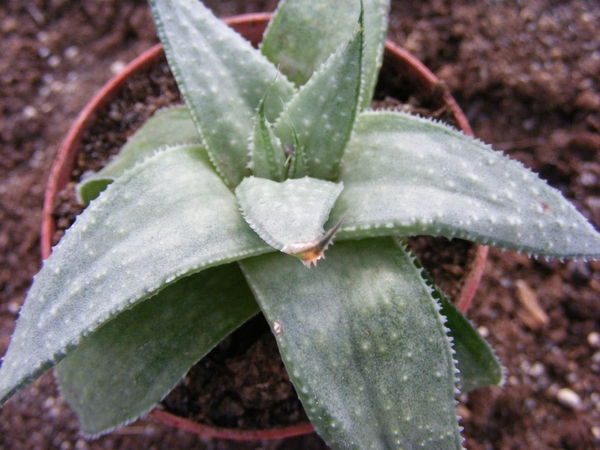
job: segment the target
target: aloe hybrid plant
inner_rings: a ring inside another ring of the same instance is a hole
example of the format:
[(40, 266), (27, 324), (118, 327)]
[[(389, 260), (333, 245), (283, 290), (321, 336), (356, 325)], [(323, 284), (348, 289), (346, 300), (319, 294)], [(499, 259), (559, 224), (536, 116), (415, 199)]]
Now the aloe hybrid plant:
[(456, 395), (487, 384), (502, 384), (502, 369), (491, 350), (471, 325), (430, 281), (402, 238), (411, 235), (458, 237), (551, 258), (599, 258), (600, 236), (561, 194), (516, 162), (444, 124), (398, 112), (369, 110), (383, 51), (388, 4), (386, 0), (344, 1), (283, 0), (269, 25), (259, 51), (213, 16), (201, 3), (190, 0), (150, 0), (152, 12), (171, 67), (187, 105), (162, 111), (135, 133), (114, 161), (79, 186), (79, 195), (89, 205), (61, 241), (34, 280), (0, 371), (0, 397), (3, 401), (54, 364), (62, 392), (77, 413), (85, 435), (103, 434), (146, 413), (218, 342), (260, 310), (272, 328), (291, 379), (315, 429), (332, 448), (461, 448), (462, 439), (455, 407)]

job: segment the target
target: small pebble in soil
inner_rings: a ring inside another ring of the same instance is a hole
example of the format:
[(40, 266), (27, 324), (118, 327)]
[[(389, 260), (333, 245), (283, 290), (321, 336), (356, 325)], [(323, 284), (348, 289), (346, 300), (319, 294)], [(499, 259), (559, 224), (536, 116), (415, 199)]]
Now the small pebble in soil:
[(56, 68), (60, 65), (61, 61), (60, 57), (56, 56), (57, 55), (53, 55), (48, 58), (48, 65), (52, 68)]
[(14, 302), (14, 301), (8, 303), (8, 311), (12, 314), (17, 314), (19, 311), (20, 310), (20, 306), (19, 302)]
[(43, 402), (43, 406), (46, 408), (50, 408), (54, 405), (55, 401), (56, 400), (52, 397), (49, 397)]
[(540, 362), (536, 362), (531, 365), (528, 374), (534, 377), (538, 377), (544, 374), (546, 370), (544, 365)]
[(64, 87), (64, 83), (58, 80), (54, 80), (50, 85), (50, 89), (54, 92), (60, 92), (62, 91)]
[(126, 65), (125, 61), (117, 60), (110, 65), (110, 69), (113, 74), (116, 75), (122, 71), (123, 71)]
[(74, 59), (79, 53), (79, 48), (76, 46), (70, 46), (66, 48), (64, 52), (64, 56), (68, 59)]
[(38, 50), (38, 55), (42, 58), (46, 58), (51, 54), (50, 50), (46, 47), (40, 47)]
[(36, 34), (36, 38), (41, 42), (47, 42), (49, 38), (49, 37), (48, 33), (44, 31), (40, 31), (40, 32)]
[(87, 450), (89, 447), (87, 443), (82, 439), (80, 439), (76, 442), (75, 447), (75, 449), (78, 450)]
[(38, 113), (37, 109), (33, 106), (29, 105), (24, 107), (22, 112), (23, 116), (27, 119), (31, 119), (36, 117)]
[(580, 175), (579, 179), (581, 184), (585, 186), (594, 186), (596, 185), (598, 181), (598, 177), (594, 174), (590, 172), (584, 172)]
[(589, 333), (587, 337), (588, 342), (590, 346), (598, 348), (600, 348), (600, 333), (594, 331), (590, 333)]
[(562, 388), (557, 391), (556, 396), (558, 402), (562, 405), (572, 409), (578, 409), (582, 404), (582, 400), (577, 393), (572, 390), (568, 388)]

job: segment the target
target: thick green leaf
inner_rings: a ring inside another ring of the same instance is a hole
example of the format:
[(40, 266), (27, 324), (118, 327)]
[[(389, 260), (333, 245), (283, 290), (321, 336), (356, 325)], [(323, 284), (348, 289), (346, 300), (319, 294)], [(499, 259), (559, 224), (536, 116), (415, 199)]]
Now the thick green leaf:
[(145, 413), (168, 394), (190, 368), (228, 334), (260, 310), (237, 265), (232, 264), (209, 269), (182, 279), (162, 291), (156, 296), (124, 312), (91, 335), (73, 352), (57, 365), (56, 372), (62, 394), (78, 415), (81, 431), (87, 435), (98, 435), (130, 422)]
[(267, 243), (276, 249), (287, 252), (289, 248), (298, 243), (308, 243), (322, 237), (324, 232), (323, 225), (326, 221), (335, 201), (343, 189), (343, 185), (307, 177), (298, 179), (289, 179), (282, 183), (260, 178), (251, 177), (243, 180), (235, 191), (240, 204), (243, 216), (252, 229)]
[(61, 359), (81, 341), (82, 336), (90, 333), (122, 311), (147, 298), (177, 279), (201, 270), (272, 250), (248, 226), (240, 214), (236, 198), (215, 172), (201, 147), (192, 145), (172, 148), (142, 162), (113, 182), (79, 217), (60, 242), (35, 278), (20, 314), (12, 340), (0, 371), (0, 402), (4, 401), (14, 392)]
[(341, 159), (353, 128), (360, 101), (362, 56), (363, 46), (363, 29), (362, 20), (349, 42), (334, 53), (300, 90), (292, 97), (274, 126), (274, 131), (285, 147), (295, 144), (291, 123), (297, 133), (299, 144), (303, 147), (308, 175), (315, 178), (333, 180), (337, 178)]
[[(313, 74), (339, 46), (346, 42), (356, 26), (360, 9), (359, 1), (342, 0), (319, 2), (312, 0), (284, 0), (279, 3), (275, 14), (265, 34), (260, 50), (293, 81), (298, 85), (304, 85)], [(387, 15), (389, 7), (389, 0), (363, 0), (365, 29), (364, 71), (365, 85), (363, 96), (363, 107), (369, 107), (382, 59), (384, 41), (387, 29)]]
[(465, 393), (477, 388), (490, 385), (502, 385), (504, 381), (504, 372), (501, 364), (490, 346), (477, 331), (470, 322), (440, 291), (436, 291), (434, 297), (440, 301), (442, 307), (441, 312), (447, 319), (446, 326), (450, 329), (449, 333), (453, 340), (454, 357), (457, 362), (460, 392)]
[(243, 271), (261, 307), (272, 327), (289, 374), (316, 430), (331, 447), (365, 449), (417, 448), (456, 449), (462, 447), (454, 404), (455, 386), (455, 370), (450, 343), (437, 302), (432, 298), (430, 289), (409, 254), (391, 239), (367, 239), (360, 241), (337, 243), (328, 253), (327, 259), (316, 269), (306, 270), (286, 254), (276, 253), (240, 261)]
[[(434, 283), (433, 278), (424, 270), (423, 277), (434, 287), (433, 296), (441, 304), (441, 312), (446, 318), (446, 325), (449, 330), (449, 334), (453, 340), (454, 357), (457, 363), (460, 393), (466, 393), (477, 388), (490, 385), (502, 385), (504, 381), (504, 369), (491, 347), (468, 320)], [(403, 241), (398, 241), (402, 246), (407, 244)], [(419, 262), (417, 266), (421, 267)]]
[(275, 79), (278, 69), (248, 42), (218, 19), (200, 1), (180, 0), (151, 0), (150, 4), (161, 40), (172, 71), (208, 150), (211, 160), (228, 185), (233, 188), (249, 173), (247, 166), (249, 159), (247, 148), (247, 140), (253, 130), (255, 109), (272, 82), (271, 93), (265, 107), (267, 119), (274, 122), (282, 107), (282, 100), (287, 102), (294, 90), (293, 85), (281, 74)]
[(303, 146), (301, 145), (296, 131), (292, 124), (289, 123), (292, 134), (293, 145), (287, 145), (288, 153), (290, 153), (286, 162), (288, 164), (287, 171), (287, 178), (300, 178), (308, 176), (306, 157)]
[[(464, 316), (435, 284), (432, 277), (424, 270), (422, 275), (434, 289), (432, 295), (441, 304), (441, 313), (446, 319), (445, 325), (449, 330), (449, 334), (453, 341), (454, 357), (457, 363), (460, 393), (466, 393), (477, 388), (490, 385), (502, 385), (504, 381), (504, 369), (490, 346), (474, 327), (468, 319)], [(406, 241), (399, 240), (399, 245), (406, 246)], [(415, 259), (416, 266), (421, 267), (420, 263)]]
[(361, 115), (343, 161), (341, 179), (345, 187), (331, 214), (330, 223), (335, 223), (349, 210), (337, 239), (385, 235), (431, 235), (463, 238), (484, 244), (552, 257), (600, 257), (600, 236), (587, 221), (557, 190), (550, 187), (535, 174), (486, 145), (440, 123), (396, 112), (369, 112)]
[(258, 177), (270, 179), (276, 181), (283, 181), (286, 177), (285, 162), (286, 164), (286, 157), (280, 141), (275, 135), (272, 130), (271, 124), (267, 120), (265, 114), (265, 104), (268, 94), (268, 90), (259, 105), (255, 117), (254, 129), (250, 143), (250, 167), (254, 175)]
[(113, 181), (133, 166), (147, 157), (152, 156), (157, 149), (168, 145), (201, 143), (200, 136), (192, 120), (188, 109), (184, 106), (178, 106), (160, 110), (130, 137), (117, 156), (98, 172), (86, 177), (77, 185), (77, 192), (81, 202), (86, 205), (95, 198)]

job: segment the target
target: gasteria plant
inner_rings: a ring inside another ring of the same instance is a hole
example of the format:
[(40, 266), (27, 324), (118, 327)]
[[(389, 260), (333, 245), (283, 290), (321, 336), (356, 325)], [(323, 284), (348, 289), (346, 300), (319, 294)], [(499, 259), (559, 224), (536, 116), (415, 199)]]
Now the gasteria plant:
[[(282, 0), (257, 50), (217, 19), (201, 3), (190, 0), (150, 0), (152, 12), (171, 67), (187, 105), (159, 112), (132, 137), (115, 160), (78, 187), (87, 207), (44, 264), (27, 297), (0, 372), (0, 397), (3, 401), (55, 363), (62, 393), (79, 415), (83, 433), (97, 435), (134, 420), (158, 403), (193, 365), (230, 332), (261, 310), (272, 328), (291, 379), (316, 430), (332, 448), (460, 448), (462, 440), (455, 407), (456, 394), (484, 385), (502, 383), (502, 371), (490, 348), (451, 303), (431, 283), (401, 237), (415, 235), (456, 237), (551, 258), (599, 258), (600, 235), (559, 193), (521, 165), (444, 124), (398, 112), (369, 110), (383, 50), (388, 7), (387, 0), (346, 1)], [(335, 236), (336, 243), (316, 269), (305, 268), (321, 258)]]

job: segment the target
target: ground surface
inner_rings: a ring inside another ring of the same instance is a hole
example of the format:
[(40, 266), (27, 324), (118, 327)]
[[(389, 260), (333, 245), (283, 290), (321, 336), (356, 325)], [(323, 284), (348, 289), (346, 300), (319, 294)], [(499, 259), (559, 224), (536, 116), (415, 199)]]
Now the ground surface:
[[(477, 136), (526, 163), (571, 199), (596, 227), (600, 227), (600, 64), (600, 6), (597, 2), (534, 0), (496, 2), (440, 1), (414, 1), (393, 2), (390, 37), (408, 48), (446, 82), (472, 122)], [(51, 162), (70, 123), (87, 100), (119, 67), (156, 41), (145, 2), (128, 1), (10, 0), (0, 5), (0, 108), (2, 112), (0, 174), (0, 355), (5, 352), (19, 307), (39, 263), (39, 225), (43, 191)], [(488, 337), (508, 369), (508, 384), (502, 389), (483, 389), (470, 394), (461, 408), (468, 449), (600, 448), (600, 273), (600, 263), (533, 261), (513, 253), (493, 250), (470, 317)], [(93, 442), (78, 437), (76, 419), (58, 395), (51, 376), (46, 376), (11, 400), (0, 412), (0, 449), (251, 448), (311, 448), (319, 445), (313, 437), (288, 442), (254, 443), (233, 446), (224, 441), (206, 441), (150, 421), (142, 421)], [(214, 2), (220, 16), (274, 8), (274, 2)], [(532, 313), (531, 303), (539, 303), (546, 315)]]

